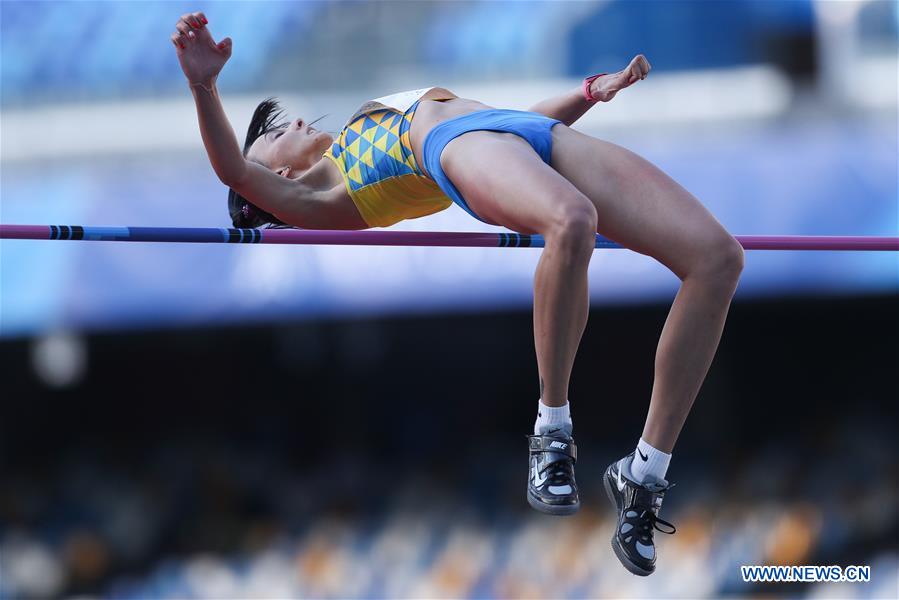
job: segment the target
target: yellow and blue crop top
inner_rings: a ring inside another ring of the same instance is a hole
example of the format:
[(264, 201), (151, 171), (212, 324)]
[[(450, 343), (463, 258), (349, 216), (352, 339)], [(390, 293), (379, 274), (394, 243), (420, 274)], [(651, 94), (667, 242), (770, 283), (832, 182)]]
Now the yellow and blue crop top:
[(429, 215), (448, 208), (452, 203), (433, 180), (425, 176), (417, 164), (411, 148), (409, 133), (414, 114), (420, 101), (420, 97), (404, 112), (386, 108), (355, 115), (323, 156), (333, 161), (340, 170), (349, 194), (365, 222), (371, 227), (387, 227), (400, 221)]

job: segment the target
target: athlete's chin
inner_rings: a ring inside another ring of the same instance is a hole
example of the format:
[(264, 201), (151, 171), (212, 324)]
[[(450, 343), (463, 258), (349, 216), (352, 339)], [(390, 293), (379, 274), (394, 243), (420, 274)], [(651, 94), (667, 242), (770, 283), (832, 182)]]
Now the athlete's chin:
[(333, 143), (333, 137), (329, 133), (325, 132), (318, 132), (315, 137), (316, 148), (317, 147), (322, 149), (322, 151), (327, 150)]

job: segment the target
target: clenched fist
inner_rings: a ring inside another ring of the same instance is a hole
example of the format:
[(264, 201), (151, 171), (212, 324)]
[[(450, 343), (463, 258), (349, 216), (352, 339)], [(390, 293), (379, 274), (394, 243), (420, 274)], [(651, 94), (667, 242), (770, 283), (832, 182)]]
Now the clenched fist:
[(608, 102), (621, 90), (640, 80), (645, 79), (651, 69), (651, 65), (644, 55), (640, 54), (635, 57), (625, 69), (616, 73), (606, 75), (599, 77), (592, 82), (590, 86), (590, 93), (594, 99), (604, 102)]
[(191, 85), (197, 84), (205, 86), (211, 86), (224, 65), (231, 56), (232, 42), (230, 38), (226, 37), (220, 42), (216, 43), (207, 27), (208, 21), (203, 12), (195, 12), (182, 15), (176, 25), (177, 31), (171, 35), (171, 39), (176, 48), (177, 54), (182, 70)]

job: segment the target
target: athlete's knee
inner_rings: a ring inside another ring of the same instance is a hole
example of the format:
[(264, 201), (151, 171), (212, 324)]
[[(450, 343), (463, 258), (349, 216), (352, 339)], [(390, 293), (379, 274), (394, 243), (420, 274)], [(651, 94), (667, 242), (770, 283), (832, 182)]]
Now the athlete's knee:
[(594, 248), (598, 217), (595, 207), (585, 196), (575, 195), (569, 199), (559, 201), (554, 210), (551, 218), (544, 231), (544, 235), (548, 244), (553, 244), (565, 251), (577, 254), (592, 253)]
[(704, 242), (700, 254), (700, 258), (693, 270), (695, 275), (726, 284), (736, 284), (743, 270), (745, 261), (744, 250), (739, 242), (732, 236), (723, 231), (721, 233)]

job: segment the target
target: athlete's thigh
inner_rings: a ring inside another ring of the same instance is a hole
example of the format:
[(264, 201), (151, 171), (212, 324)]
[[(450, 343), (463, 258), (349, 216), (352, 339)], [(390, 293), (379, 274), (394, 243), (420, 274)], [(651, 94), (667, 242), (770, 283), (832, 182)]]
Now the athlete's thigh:
[(503, 226), (517, 232), (529, 234), (544, 233), (558, 215), (562, 204), (580, 204), (589, 209), (590, 202), (572, 183), (543, 161), (527, 142), (515, 134), (485, 131), (475, 131), (461, 135), (448, 143), (441, 154), (441, 166), (474, 213), (489, 223)]
[(564, 126), (559, 124), (553, 128), (552, 166), (591, 200), (596, 208), (598, 217), (598, 232), (633, 250), (654, 257), (679, 275), (683, 275), (717, 243), (722, 242), (730, 236), (709, 211), (689, 192), (653, 164), (636, 154), (618, 145), (591, 137)]

